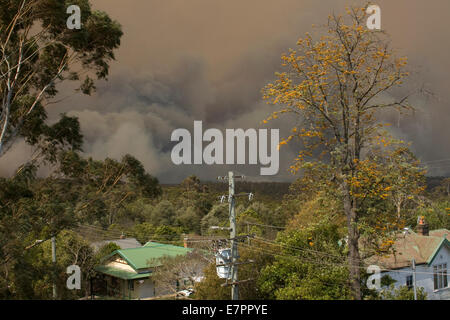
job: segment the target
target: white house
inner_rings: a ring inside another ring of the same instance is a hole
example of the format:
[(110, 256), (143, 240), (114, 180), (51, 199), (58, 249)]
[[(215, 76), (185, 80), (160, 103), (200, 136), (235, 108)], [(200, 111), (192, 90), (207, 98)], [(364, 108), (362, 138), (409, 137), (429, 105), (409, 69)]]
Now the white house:
[(193, 249), (154, 242), (147, 242), (144, 246), (140, 247), (117, 250), (105, 257), (101, 265), (95, 268), (99, 275), (98, 282), (100, 279), (104, 286), (101, 291), (104, 291), (106, 295), (126, 299), (143, 299), (150, 298), (164, 293), (155, 287), (152, 277), (152, 273), (155, 267), (161, 266), (158, 259), (168, 256), (173, 257), (181, 255), (185, 255)]
[(397, 238), (392, 247), (394, 253), (388, 255), (371, 257), (367, 262), (380, 267), (382, 272), (380, 277), (387, 276), (395, 280), (394, 287), (404, 286), (413, 287), (413, 276), (412, 261), (415, 260), (416, 268), (416, 288), (423, 287), (427, 295), (427, 299), (432, 300), (450, 300), (450, 292), (448, 280), (448, 268), (450, 265), (450, 232), (446, 229), (442, 229), (429, 231), (428, 226), (421, 217), (416, 232), (409, 230)]

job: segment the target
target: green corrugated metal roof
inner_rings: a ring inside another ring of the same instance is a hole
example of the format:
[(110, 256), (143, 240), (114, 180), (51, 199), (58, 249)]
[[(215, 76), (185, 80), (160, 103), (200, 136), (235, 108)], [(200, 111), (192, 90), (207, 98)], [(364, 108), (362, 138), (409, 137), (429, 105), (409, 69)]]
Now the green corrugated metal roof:
[(152, 260), (161, 258), (167, 256), (174, 257), (180, 255), (185, 255), (193, 249), (172, 245), (153, 242), (148, 242), (142, 247), (137, 248), (121, 249), (115, 251), (105, 258), (106, 260), (114, 255), (119, 254), (132, 268), (136, 270), (142, 269), (146, 269), (154, 267), (161, 265), (155, 261), (150, 261)]
[(159, 266), (160, 264), (154, 261), (149, 261), (153, 259), (158, 259), (167, 256), (174, 257), (180, 255), (184, 255), (193, 249), (176, 246), (151, 242), (147, 242), (143, 247), (127, 249), (117, 250), (117, 253), (121, 255), (135, 270), (142, 269)]
[(146, 278), (152, 275), (150, 272), (144, 273), (139, 273), (131, 272), (108, 266), (99, 266), (94, 269), (97, 271), (114, 277), (126, 280), (128, 280)]

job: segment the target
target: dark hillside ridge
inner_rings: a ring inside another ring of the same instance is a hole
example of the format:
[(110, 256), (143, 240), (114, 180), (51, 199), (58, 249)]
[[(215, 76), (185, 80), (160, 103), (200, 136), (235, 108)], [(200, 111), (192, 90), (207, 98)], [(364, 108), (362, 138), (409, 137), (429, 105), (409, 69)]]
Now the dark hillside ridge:
[[(236, 181), (235, 187), (237, 193), (250, 192), (257, 194), (274, 198), (282, 199), (284, 195), (288, 193), (289, 191), (290, 182), (260, 182), (240, 181)], [(202, 182), (201, 185), (207, 186), (208, 190), (212, 193), (228, 193), (228, 182)], [(170, 184), (163, 184), (161, 185), (163, 188), (172, 187), (177, 187), (180, 185)]]
[[(251, 192), (255, 194), (259, 194), (261, 196), (267, 196), (274, 199), (282, 199), (284, 195), (289, 193), (289, 186), (292, 184), (289, 182), (260, 182), (240, 181), (236, 181), (236, 192)], [(207, 186), (209, 191), (212, 193), (228, 193), (228, 183), (224, 182), (213, 182), (207, 181), (200, 184)], [(426, 178), (427, 190), (432, 191), (436, 187), (440, 185), (443, 179), (448, 178), (444, 176), (431, 176)], [(162, 188), (173, 187), (179, 187), (179, 184), (161, 184)]]
[(427, 191), (432, 191), (435, 187), (439, 186), (444, 179), (449, 178), (445, 176), (427, 176), (426, 179)]

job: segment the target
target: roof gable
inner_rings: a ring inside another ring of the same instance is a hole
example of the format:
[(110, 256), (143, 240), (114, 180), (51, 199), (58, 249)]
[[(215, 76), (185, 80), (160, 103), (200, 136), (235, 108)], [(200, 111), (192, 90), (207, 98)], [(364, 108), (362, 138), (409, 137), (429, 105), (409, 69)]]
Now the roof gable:
[(96, 266), (95, 270), (114, 277), (126, 280), (131, 280), (147, 278), (147, 277), (151, 276), (151, 272), (143, 273), (131, 272), (124, 270), (123, 270), (109, 266), (101, 265), (103, 266)]
[(440, 244), (436, 249), (434, 253), (432, 254), (427, 262), (427, 264), (431, 264), (434, 260), (437, 255), (440, 251), (443, 246), (448, 246), (446, 247), (450, 248), (450, 241), (446, 238), (442, 238), (442, 240)]

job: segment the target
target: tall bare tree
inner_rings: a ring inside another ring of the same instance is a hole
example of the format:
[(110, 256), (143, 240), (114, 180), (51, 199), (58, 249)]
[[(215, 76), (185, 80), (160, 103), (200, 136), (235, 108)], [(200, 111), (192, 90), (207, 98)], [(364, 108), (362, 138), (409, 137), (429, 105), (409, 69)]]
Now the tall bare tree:
[(174, 257), (166, 257), (162, 258), (157, 261), (160, 266), (155, 268), (152, 278), (158, 291), (163, 293), (174, 294), (181, 290), (184, 290), (193, 287), (195, 283), (199, 280), (203, 273), (204, 268), (211, 262), (199, 250), (195, 250), (190, 252), (185, 256), (182, 255)]

